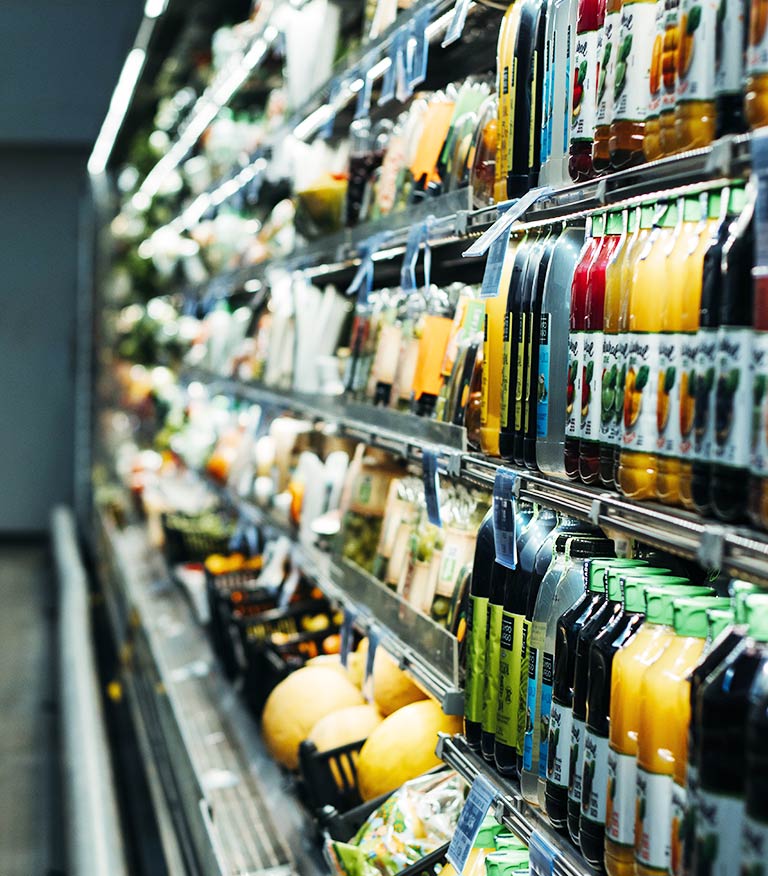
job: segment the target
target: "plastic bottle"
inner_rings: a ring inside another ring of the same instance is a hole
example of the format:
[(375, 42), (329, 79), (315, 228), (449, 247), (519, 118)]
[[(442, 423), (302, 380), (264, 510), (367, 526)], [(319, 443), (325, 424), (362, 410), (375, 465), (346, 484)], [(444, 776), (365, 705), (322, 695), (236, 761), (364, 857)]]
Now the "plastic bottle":
[(748, 8), (746, 0), (730, 0), (724, 4), (719, 5), (716, 21), (715, 38), (715, 85), (716, 137), (744, 132), (746, 126), (744, 112), (744, 80)]
[(665, 585), (665, 578), (661, 575), (650, 585), (641, 581), (625, 582), (625, 602), (635, 604), (638, 599), (638, 589), (645, 590), (646, 620), (631, 641), (614, 656), (611, 674), (608, 771), (609, 791), (606, 826), (604, 865), (609, 876), (630, 876), (634, 874), (635, 810), (637, 766), (637, 750), (640, 714), (638, 694), (644, 672), (659, 659), (674, 636), (672, 625), (674, 599), (686, 596), (712, 595), (712, 589), (690, 585)]
[(668, 871), (679, 855), (679, 846), (671, 847), (670, 839), (673, 833), (677, 839), (679, 825), (675, 825), (673, 810), (674, 773), (676, 764), (685, 765), (687, 733), (690, 716), (690, 691), (687, 677), (702, 655), (708, 631), (706, 612), (718, 598), (699, 597), (678, 599), (674, 603), (673, 624), (675, 635), (659, 659), (643, 675), (640, 689), (637, 767), (637, 786), (635, 842), (636, 875), (645, 876)]
[(680, 7), (682, 0), (664, 0), (664, 32), (662, 45), (661, 100), (659, 121), (660, 153), (665, 157), (674, 154), (679, 148), (675, 120), (676, 94), (679, 56), (686, 36), (682, 28), (687, 28), (687, 20), (682, 19)]
[(582, 375), (582, 399), (579, 453), (579, 475), (582, 481), (589, 484), (599, 481), (600, 435), (603, 418), (602, 407), (602, 377), (604, 341), (604, 305), (606, 289), (606, 270), (622, 240), (622, 212), (609, 212), (606, 218), (605, 231), (598, 250), (589, 268), (585, 305), (584, 357), (585, 369)]
[(573, 276), (571, 288), (570, 313), (570, 330), (568, 340), (568, 357), (564, 465), (567, 476), (574, 479), (578, 477), (579, 451), (584, 364), (583, 360), (584, 346), (584, 327), (586, 312), (586, 296), (589, 271), (599, 249), (604, 223), (604, 216), (598, 215), (588, 221), (585, 240)]
[(711, 506), (719, 519), (731, 521), (744, 516), (747, 505), (753, 399), (752, 360), (752, 334), (753, 301), (751, 272), (754, 245), (753, 218), (754, 204), (749, 200), (743, 212), (734, 223), (722, 254), (723, 281), (718, 334), (715, 379), (715, 410), (713, 460), (710, 488)]
[(715, 84), (715, 57), (718, 10), (720, 4), (715, 0), (680, 0), (680, 39), (678, 51), (675, 117), (678, 147), (682, 150), (704, 147), (714, 139), (716, 127)]
[(474, 558), (467, 615), (467, 633), (465, 700), (465, 736), (470, 747), (479, 752), (481, 740), (483, 691), (489, 598), (491, 589), (491, 576), (495, 558), (494, 530), (492, 510), (488, 510), (479, 528)]
[(659, 209), (653, 229), (633, 265), (629, 301), (627, 369), (624, 392), (624, 407), (622, 439), (617, 482), (620, 491), (626, 496), (637, 499), (654, 498), (656, 491), (657, 458), (656, 453), (659, 352), (661, 323), (661, 304), (666, 282), (666, 260), (677, 219), (677, 205), (671, 203)]
[(768, 673), (764, 670), (756, 679), (750, 692), (750, 703), (745, 737), (746, 757), (745, 812), (740, 859), (741, 873), (750, 874), (763, 872), (768, 853), (768, 751), (765, 743), (768, 738)]
[(512, 87), (514, 80), (515, 47), (523, 3), (515, 3), (509, 6), (502, 20), (497, 48), (498, 137), (498, 145), (495, 169), (494, 197), (496, 202), (504, 202), (507, 198), (507, 179), (511, 164), (512, 144), (512, 123), (514, 118), (516, 89)]
[(543, 291), (539, 349), (539, 388), (537, 404), (536, 445), (536, 463), (538, 468), (545, 473), (561, 476), (565, 474), (564, 463), (564, 446), (568, 361), (568, 330), (570, 315), (570, 296), (575, 268), (584, 240), (584, 228), (577, 226), (567, 226), (559, 237), (552, 253)]
[(655, 19), (656, 5), (654, 0), (623, 0), (621, 25), (618, 49), (613, 109), (609, 145), (612, 166), (617, 169), (640, 163), (644, 160), (643, 142), (649, 93), (650, 74), (655, 33)]
[(550, 99), (552, 103), (551, 132), (548, 137), (549, 143), (548, 179), (539, 184), (562, 185), (570, 183), (569, 167), (570, 157), (570, 140), (572, 116), (573, 84), (576, 74), (575, 62), (578, 9), (578, 0), (555, 0), (552, 27), (554, 38), (554, 57), (552, 70), (553, 84), (550, 90)]
[(666, 0), (655, 0), (653, 44), (647, 103), (643, 136), (643, 154), (646, 161), (651, 161), (661, 158), (663, 154), (661, 142), (661, 122), (660, 117), (663, 93), (662, 78), (662, 65), (663, 47), (665, 32), (665, 12)]
[(575, 182), (586, 181), (594, 175), (592, 160), (592, 147), (595, 129), (598, 63), (597, 50), (598, 28), (598, 0), (578, 0), (577, 23), (573, 70), (573, 82), (571, 112), (569, 161), (568, 169), (571, 180)]
[(592, 155), (593, 166), (596, 173), (602, 173), (610, 168), (609, 140), (611, 119), (612, 119), (618, 42), (621, 23), (621, 0), (607, 0), (599, 40), (599, 68), (597, 86), (597, 104), (595, 134)]
[(768, 3), (764, 0), (752, 0), (749, 6), (749, 25), (746, 63), (745, 110), (746, 119), (752, 129), (768, 124)]
[(752, 416), (749, 495), (749, 517), (755, 525), (768, 529), (768, 307), (768, 270), (763, 266), (758, 266), (753, 269), (752, 281), (754, 298), (753, 311), (753, 323), (752, 366), (753, 370), (752, 399)]

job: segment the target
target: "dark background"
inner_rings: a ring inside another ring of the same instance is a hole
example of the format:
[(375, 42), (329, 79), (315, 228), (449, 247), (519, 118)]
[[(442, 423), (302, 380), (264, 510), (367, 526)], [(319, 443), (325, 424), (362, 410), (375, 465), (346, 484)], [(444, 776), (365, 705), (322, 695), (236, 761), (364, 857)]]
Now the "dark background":
[(131, 48), (141, 17), (144, 0), (4, 0), (0, 5), (0, 33), (4, 38), (0, 58), (0, 251), (3, 255), (0, 328), (0, 535), (43, 532), (47, 527), (50, 506), (58, 501), (72, 502), (74, 462), (74, 399), (79, 210), (87, 189), (86, 163), (126, 55)]

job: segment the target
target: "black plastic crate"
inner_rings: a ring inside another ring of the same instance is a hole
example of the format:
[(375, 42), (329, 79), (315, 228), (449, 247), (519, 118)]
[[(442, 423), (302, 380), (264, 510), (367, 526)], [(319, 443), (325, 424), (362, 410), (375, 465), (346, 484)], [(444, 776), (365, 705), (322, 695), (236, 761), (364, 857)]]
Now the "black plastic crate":
[(358, 788), (357, 775), (357, 755), (365, 740), (363, 739), (321, 753), (311, 741), (305, 740), (299, 745), (299, 764), (301, 780), (301, 790), (307, 805), (313, 812), (325, 806), (331, 806), (340, 811), (346, 811), (358, 806), (362, 803)]
[[(164, 535), (166, 559), (171, 565), (187, 562), (203, 562), (212, 553), (228, 553), (230, 540), (235, 531), (235, 526), (228, 520), (222, 517), (223, 529), (220, 535), (215, 536), (205, 530), (202, 526), (196, 527), (196, 523), (204, 518), (199, 515), (186, 515), (178, 512), (162, 514), (161, 518)], [(204, 516), (210, 518), (210, 512)]]

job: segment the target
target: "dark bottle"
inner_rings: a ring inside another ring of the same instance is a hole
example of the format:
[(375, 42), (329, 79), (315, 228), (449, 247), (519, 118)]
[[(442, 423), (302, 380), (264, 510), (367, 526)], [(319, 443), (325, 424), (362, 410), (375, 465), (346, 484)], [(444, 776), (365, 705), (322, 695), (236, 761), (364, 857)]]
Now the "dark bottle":
[(546, 36), (547, 25), (546, 20), (548, 4), (540, 2), (537, 21), (534, 68), (536, 74), (531, 80), (530, 92), (533, 117), (531, 121), (532, 142), (529, 152), (528, 189), (538, 185), (541, 162), (541, 154), (542, 140), (540, 134), (543, 124), (544, 98), (545, 52)]
[(578, 0), (575, 50), (571, 76), (573, 80), (568, 171), (573, 182), (583, 182), (593, 177), (592, 150), (595, 131), (597, 94), (597, 82), (599, 62), (597, 54), (598, 28), (598, 0)]
[(497, 770), (504, 775), (513, 775), (516, 769), (518, 744), (520, 685), (523, 675), (521, 663), (523, 632), (520, 618), (513, 611), (519, 600), (519, 594), (526, 591), (533, 573), (537, 554), (557, 524), (557, 515), (549, 509), (542, 509), (527, 528), (526, 538), (519, 551), (517, 569), (509, 574), (506, 580), (502, 624), (499, 691), (494, 756)]
[(517, 383), (517, 372), (518, 362), (516, 341), (521, 329), (521, 308), (523, 293), (523, 284), (527, 265), (537, 239), (536, 234), (530, 233), (522, 240), (516, 251), (509, 286), (504, 324), (501, 388), (499, 449), (500, 457), (510, 460), (514, 454), (515, 412), (515, 394)]
[(524, 304), (527, 308), (525, 369), (523, 393), (523, 419), (521, 433), (516, 433), (515, 446), (515, 460), (532, 470), (536, 470), (536, 437), (539, 376), (539, 347), (543, 293), (548, 268), (558, 237), (558, 233), (549, 233), (544, 242), (535, 276), (529, 288), (531, 296), (527, 295)]
[(717, 139), (727, 134), (743, 133), (746, 129), (746, 121), (744, 111), (744, 89), (745, 59), (749, 14), (749, 6), (746, 0), (731, 0), (718, 6), (715, 31), (715, 73), (714, 82), (716, 125), (715, 134)]
[(710, 493), (712, 508), (719, 519), (732, 521), (745, 515), (749, 493), (750, 437), (752, 430), (753, 389), (751, 377), (752, 347), (753, 286), (751, 274), (754, 242), (753, 216), (754, 204), (750, 200), (739, 218), (733, 223), (731, 233), (724, 247), (722, 256), (723, 276), (720, 308), (715, 377), (715, 414)]
[(479, 751), (481, 742), (483, 691), (488, 618), (488, 606), (491, 589), (491, 580), (495, 557), (493, 513), (490, 509), (482, 521), (478, 533), (473, 564), (467, 615), (467, 629), (465, 699), (465, 733), (469, 746)]
[(553, 691), (549, 733), (547, 775), (543, 800), (541, 804), (553, 826), (564, 831), (567, 825), (567, 803), (570, 774), (570, 752), (576, 640), (579, 632), (592, 616), (605, 602), (605, 570), (612, 561), (616, 568), (642, 566), (643, 560), (607, 560), (591, 559), (584, 562), (585, 578), (585, 591), (582, 597), (559, 618), (556, 631)]
[[(499, 685), (501, 631), (504, 599), (507, 576), (513, 572), (495, 561), (492, 573), (488, 606), (485, 660), (483, 687), (480, 749), (484, 758), (493, 762)], [(518, 557), (524, 543), (527, 528), (534, 516), (534, 509), (530, 506), (521, 504), (517, 507), (515, 517), (516, 541)]]
[(768, 678), (764, 672), (755, 681), (751, 690), (746, 736), (746, 758), (745, 815), (743, 828), (741, 852), (741, 874), (763, 874), (768, 854)]

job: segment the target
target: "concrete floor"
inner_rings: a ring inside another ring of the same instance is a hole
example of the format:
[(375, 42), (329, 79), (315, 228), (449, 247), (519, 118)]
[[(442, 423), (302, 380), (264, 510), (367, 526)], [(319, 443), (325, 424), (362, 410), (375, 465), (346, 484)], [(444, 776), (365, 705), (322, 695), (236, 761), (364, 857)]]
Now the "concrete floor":
[(55, 579), (46, 545), (0, 545), (0, 594), (2, 601), (0, 612), (0, 875), (5, 876), (50, 876), (63, 872), (61, 838), (53, 826), (61, 823), (56, 669)]

